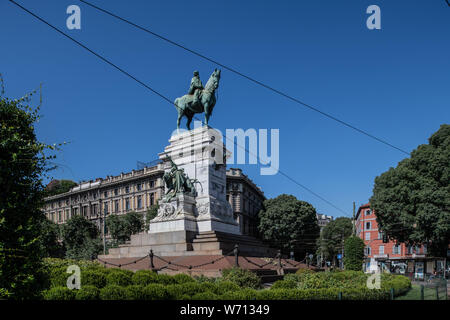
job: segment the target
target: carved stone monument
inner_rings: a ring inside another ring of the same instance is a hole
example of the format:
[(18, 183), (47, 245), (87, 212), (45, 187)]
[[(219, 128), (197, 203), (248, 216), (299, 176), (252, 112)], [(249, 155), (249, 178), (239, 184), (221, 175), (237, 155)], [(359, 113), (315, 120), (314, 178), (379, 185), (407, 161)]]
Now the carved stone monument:
[(157, 215), (150, 223), (149, 233), (154, 234), (166, 232), (186, 231), (186, 241), (191, 240), (189, 233), (195, 233), (209, 231), (216, 231), (233, 234), (240, 234), (238, 223), (234, 218), (231, 206), (226, 199), (226, 173), (225, 158), (226, 152), (219, 132), (206, 126), (189, 131), (176, 133), (169, 140), (170, 144), (159, 156), (163, 161), (166, 168), (165, 179), (166, 194), (159, 202), (160, 207)]

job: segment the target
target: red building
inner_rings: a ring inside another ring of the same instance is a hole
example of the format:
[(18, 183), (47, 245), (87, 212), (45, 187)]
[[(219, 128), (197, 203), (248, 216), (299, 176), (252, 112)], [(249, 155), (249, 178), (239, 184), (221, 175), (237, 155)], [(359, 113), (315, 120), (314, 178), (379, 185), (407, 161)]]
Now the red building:
[(386, 270), (392, 272), (402, 273), (417, 278), (423, 279), (426, 274), (431, 274), (436, 270), (437, 272), (444, 268), (445, 263), (445, 259), (435, 258), (427, 256), (427, 249), (426, 245), (419, 245), (413, 246), (400, 243), (388, 239), (386, 235), (379, 228), (376, 219), (376, 215), (370, 207), (369, 203), (359, 207), (355, 219), (356, 234), (365, 242), (365, 263), (364, 270), (367, 272), (374, 272)]

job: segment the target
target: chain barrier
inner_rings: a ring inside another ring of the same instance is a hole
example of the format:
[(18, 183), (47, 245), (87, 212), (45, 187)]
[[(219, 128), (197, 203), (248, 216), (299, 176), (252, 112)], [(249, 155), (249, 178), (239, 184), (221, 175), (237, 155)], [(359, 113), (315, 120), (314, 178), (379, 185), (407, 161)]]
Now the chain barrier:
[[(211, 261), (195, 265), (187, 265), (179, 264), (175, 262), (169, 261), (157, 255), (153, 255), (155, 257), (167, 264), (157, 269), (159, 271), (168, 268), (170, 269), (169, 266), (173, 266), (186, 269), (193, 269), (201, 267), (209, 264), (213, 264), (217, 262), (234, 253), (234, 249), (222, 256)], [(178, 271), (177, 269), (174, 270)]]
[[(160, 271), (164, 269), (169, 269), (175, 271), (179, 271), (175, 268), (186, 269), (194, 269), (205, 266), (210, 264), (214, 264), (224, 259), (229, 256), (234, 255), (236, 258), (235, 264), (238, 265), (238, 254), (239, 252), (237, 244), (232, 250), (225, 254), (213, 260), (195, 265), (188, 265), (177, 263), (180, 259), (186, 258), (183, 256), (173, 261), (168, 260), (160, 256), (154, 254), (152, 249), (150, 250), (149, 255), (142, 257), (130, 262), (119, 264), (110, 262), (97, 258), (97, 260), (105, 265), (109, 265), (121, 268), (121, 267), (134, 264), (145, 259), (150, 258), (150, 268), (155, 271)], [(297, 263), (293, 263), (285, 259), (281, 259), (281, 253), (279, 252), (272, 258), (268, 258), (271, 260), (266, 263), (259, 264), (251, 260), (244, 256), (241, 257), (247, 262), (261, 269), (268, 265), (277, 263), (279, 267), (281, 267), (289, 265), (293, 267), (296, 267), (302, 264), (305, 259)], [(166, 264), (156, 269), (153, 264), (153, 259), (156, 258)], [(278, 259), (278, 262), (275, 260)]]

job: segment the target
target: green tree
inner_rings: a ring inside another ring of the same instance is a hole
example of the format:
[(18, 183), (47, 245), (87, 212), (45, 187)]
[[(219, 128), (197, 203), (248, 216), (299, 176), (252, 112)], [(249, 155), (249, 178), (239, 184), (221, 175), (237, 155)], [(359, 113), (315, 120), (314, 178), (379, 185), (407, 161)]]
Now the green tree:
[(47, 196), (51, 196), (63, 193), (70, 191), (70, 189), (78, 185), (74, 181), (68, 180), (54, 180), (47, 186), (46, 190), (47, 192)]
[(124, 215), (112, 215), (107, 218), (106, 223), (108, 231), (112, 238), (119, 244), (125, 243), (125, 242), (130, 240), (131, 235), (143, 231), (144, 227), (143, 215), (135, 212), (131, 212)]
[(334, 220), (328, 223), (322, 230), (320, 236), (318, 240), (318, 255), (322, 257), (326, 260), (335, 262), (336, 255), (342, 251), (343, 244), (345, 239), (352, 235), (353, 226), (351, 218), (343, 217), (339, 217)]
[(364, 258), (364, 249), (365, 245), (363, 240), (356, 236), (349, 236), (345, 241), (344, 250), (344, 266), (345, 270), (361, 271), (363, 266)]
[(275, 198), (264, 201), (264, 206), (259, 215), (260, 220), (258, 228), (261, 236), (273, 246), (288, 251), (293, 250), (298, 252), (303, 256), (307, 251), (311, 253), (315, 251), (315, 243), (319, 235), (320, 229), (318, 225), (315, 207), (304, 201), (298, 200), (295, 196), (283, 194)]
[(149, 230), (150, 222), (150, 221), (156, 217), (158, 212), (159, 206), (158, 204), (154, 204), (148, 209), (145, 215), (145, 230), (147, 231)]
[[(34, 126), (39, 117), (39, 106), (34, 109), (28, 106), (35, 91), (19, 99), (11, 100), (3, 96), (3, 89), (0, 94), (0, 235), (0, 298), (23, 299), (37, 298), (45, 284), (45, 276), (42, 270), (42, 253), (39, 239), (41, 235), (39, 225), (43, 215), (41, 208), (43, 204), (44, 188), (41, 180), (50, 169), (48, 160), (55, 157), (46, 154), (48, 150), (57, 148), (57, 146), (49, 146), (38, 141), (35, 134)], [(3, 88), (3, 81), (0, 74), (0, 80)]]
[(39, 241), (41, 249), (43, 256), (48, 257), (63, 258), (65, 254), (64, 246), (59, 242), (60, 234), (61, 230), (59, 225), (51, 221), (42, 215), (38, 226), (40, 230), (40, 234)]
[(376, 213), (378, 223), (387, 236), (398, 241), (413, 244), (427, 244), (430, 253), (439, 256), (445, 256), (450, 237), (450, 125), (445, 124), (429, 138), (429, 143), (421, 145), (411, 153), (411, 157), (400, 161), (396, 168), (391, 168), (386, 172), (376, 177), (372, 196), (370, 200), (371, 207)]
[(99, 237), (99, 231), (96, 225), (82, 216), (76, 215), (71, 218), (63, 225), (62, 234), (63, 243), (66, 249), (66, 258), (73, 259), (95, 259), (102, 249), (102, 243)]

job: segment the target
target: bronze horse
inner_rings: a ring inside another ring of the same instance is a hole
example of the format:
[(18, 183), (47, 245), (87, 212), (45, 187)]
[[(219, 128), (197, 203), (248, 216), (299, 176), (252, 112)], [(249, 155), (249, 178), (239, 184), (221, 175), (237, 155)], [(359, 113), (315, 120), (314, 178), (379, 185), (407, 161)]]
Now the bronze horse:
[(187, 119), (187, 127), (190, 131), (190, 125), (194, 114), (205, 112), (205, 124), (208, 125), (208, 122), (211, 115), (216, 102), (215, 92), (219, 85), (220, 75), (221, 71), (219, 69), (215, 69), (211, 75), (204, 88), (201, 92), (200, 97), (197, 104), (193, 105), (193, 99), (194, 95), (187, 94), (174, 100), (174, 104), (178, 112), (177, 125), (177, 129), (181, 128), (180, 127), (180, 120), (184, 115)]

